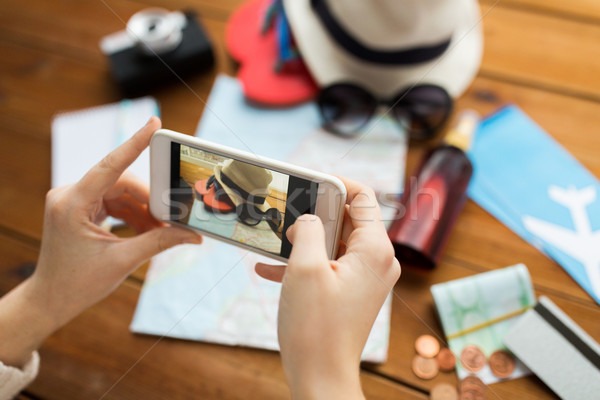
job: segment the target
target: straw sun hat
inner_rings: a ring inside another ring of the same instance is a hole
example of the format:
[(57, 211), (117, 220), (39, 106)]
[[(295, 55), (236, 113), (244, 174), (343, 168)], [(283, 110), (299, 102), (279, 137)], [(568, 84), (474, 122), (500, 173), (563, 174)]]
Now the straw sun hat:
[(477, 73), (482, 55), (482, 38), (477, 0), (283, 0), (285, 11), (301, 54), (312, 75), (321, 87), (342, 81), (358, 83), (382, 98), (390, 98), (406, 86), (419, 83), (431, 83), (444, 87), (454, 98), (462, 94)]

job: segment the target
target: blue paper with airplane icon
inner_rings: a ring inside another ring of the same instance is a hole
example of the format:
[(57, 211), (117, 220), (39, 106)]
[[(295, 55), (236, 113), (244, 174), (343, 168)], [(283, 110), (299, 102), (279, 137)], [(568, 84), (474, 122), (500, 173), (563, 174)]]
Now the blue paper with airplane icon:
[(469, 196), (489, 212), (530, 243), (559, 263), (599, 304), (600, 302), (600, 182), (559, 144), (516, 106), (507, 106), (482, 121), (477, 131), (469, 156), (474, 165), (474, 176), (469, 188)]

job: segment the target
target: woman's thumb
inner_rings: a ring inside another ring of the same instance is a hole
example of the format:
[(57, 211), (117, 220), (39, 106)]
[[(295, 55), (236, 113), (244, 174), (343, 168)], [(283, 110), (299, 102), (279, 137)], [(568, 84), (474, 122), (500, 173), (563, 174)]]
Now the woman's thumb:
[(292, 244), (292, 249), (289, 261), (289, 265), (317, 265), (323, 262), (327, 262), (328, 258), (326, 250), (325, 233), (323, 225), (320, 219), (314, 215), (306, 214), (299, 217), (291, 228), (291, 233), (288, 228), (287, 236)]

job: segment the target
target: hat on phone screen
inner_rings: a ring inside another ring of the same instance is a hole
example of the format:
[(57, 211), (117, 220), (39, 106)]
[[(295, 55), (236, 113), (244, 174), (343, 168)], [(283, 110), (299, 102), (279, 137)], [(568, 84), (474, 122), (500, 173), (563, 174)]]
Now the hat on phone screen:
[(464, 91), (477, 73), (482, 55), (482, 38), (477, 0), (379, 0), (361, 1), (339, 0), (283, 0), (285, 11), (303, 59), (318, 84), (322, 87), (338, 82), (348, 81), (362, 85), (381, 98), (390, 98), (406, 86), (423, 82), (439, 85), (456, 98)]
[(215, 177), (217, 181), (236, 207), (242, 204), (247, 203), (255, 205), (260, 211), (267, 211), (271, 206), (267, 203), (266, 199), (269, 195), (269, 186), (273, 178), (271, 172), (264, 168), (236, 160), (228, 160), (218, 164), (214, 167)]

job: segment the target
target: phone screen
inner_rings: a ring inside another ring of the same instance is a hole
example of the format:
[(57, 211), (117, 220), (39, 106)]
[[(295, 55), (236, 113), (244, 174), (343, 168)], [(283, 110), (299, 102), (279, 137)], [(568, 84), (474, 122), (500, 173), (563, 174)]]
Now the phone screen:
[(286, 174), (179, 143), (171, 142), (170, 210), (171, 220), (191, 226), (211, 233), (288, 259), (292, 247), (285, 234), (287, 228), (293, 224), (297, 217), (306, 213), (314, 214), (318, 190), (318, 183), (291, 175)]

